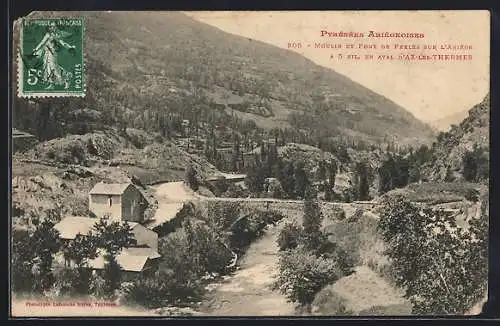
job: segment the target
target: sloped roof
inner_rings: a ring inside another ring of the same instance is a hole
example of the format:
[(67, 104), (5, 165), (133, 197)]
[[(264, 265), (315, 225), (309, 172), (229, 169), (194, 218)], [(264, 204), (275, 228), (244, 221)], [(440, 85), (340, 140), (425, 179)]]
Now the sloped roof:
[(96, 194), (117, 195), (121, 195), (128, 187), (129, 186), (133, 184), (129, 183), (117, 183), (113, 184), (109, 183), (99, 182), (90, 190), (89, 194)]
[(137, 247), (133, 247), (131, 248), (125, 248), (121, 251), (125, 254), (133, 256), (147, 256), (150, 258), (148, 259), (153, 259), (161, 257), (161, 256), (155, 249), (147, 247), (141, 248)]
[[(70, 216), (65, 218), (53, 227), (60, 232), (60, 238), (65, 239), (74, 239), (79, 234), (83, 235), (87, 235), (94, 225), (99, 219), (94, 218), (78, 216)], [(139, 224), (135, 222), (130, 222), (126, 221), (132, 229)]]
[[(127, 271), (136, 272), (140, 272), (143, 270), (145, 265), (149, 258), (148, 255), (130, 255), (125, 251), (121, 251), (116, 257), (117, 263), (121, 266), (122, 270)], [(104, 255), (102, 254), (96, 258), (88, 262), (88, 266), (93, 269), (104, 269), (105, 263)]]
[(98, 219), (86, 217), (78, 216), (70, 216), (65, 218), (53, 227), (60, 232), (60, 238), (65, 239), (74, 239), (77, 234), (87, 235), (94, 225), (98, 220)]
[(224, 173), (220, 173), (212, 176), (207, 179), (209, 181), (225, 180), (223, 179), (230, 180), (236, 180), (240, 179), (242, 180), (246, 178), (246, 174), (242, 174)]

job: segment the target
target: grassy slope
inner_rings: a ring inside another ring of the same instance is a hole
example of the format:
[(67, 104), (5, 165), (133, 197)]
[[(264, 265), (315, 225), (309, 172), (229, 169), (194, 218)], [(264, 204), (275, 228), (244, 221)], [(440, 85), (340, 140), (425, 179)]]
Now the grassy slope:
[(402, 291), (390, 283), (384, 275), (389, 262), (383, 254), (384, 244), (376, 229), (377, 223), (370, 212), (364, 212), (359, 219), (352, 219), (353, 211), (347, 213), (347, 219), (342, 220), (327, 218), (324, 222), (324, 231), (330, 234), (330, 239), (335, 242), (350, 254), (354, 258), (356, 267), (354, 273), (344, 277), (333, 284), (327, 286), (318, 293), (313, 303), (315, 315), (340, 315), (346, 313), (339, 309), (342, 305), (353, 315), (371, 315), (375, 314), (396, 315), (407, 315), (411, 313), (411, 306), (408, 301), (404, 299)]

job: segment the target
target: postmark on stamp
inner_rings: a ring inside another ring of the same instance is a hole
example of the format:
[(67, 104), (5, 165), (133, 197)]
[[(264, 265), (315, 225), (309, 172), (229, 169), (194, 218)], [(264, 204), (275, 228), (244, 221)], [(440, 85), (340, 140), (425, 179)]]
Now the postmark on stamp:
[(83, 39), (84, 35), (84, 20), (80, 18), (75, 18), (59, 17), (61, 18), (33, 19), (24, 19), (21, 23), (19, 48), (18, 53), (18, 97), (85, 97), (85, 91)]

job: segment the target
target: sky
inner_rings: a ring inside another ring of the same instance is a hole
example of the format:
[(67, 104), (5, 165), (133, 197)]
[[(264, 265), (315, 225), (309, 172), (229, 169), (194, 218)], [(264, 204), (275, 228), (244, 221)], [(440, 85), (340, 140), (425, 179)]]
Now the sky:
[[(289, 12), (285, 11), (263, 12), (206, 12), (185, 12), (189, 16), (233, 34), (243, 36), (268, 43), (286, 49), (291, 42), (302, 43), (301, 49), (289, 49), (299, 53), (318, 64), (334, 70), (386, 97), (400, 105), (422, 120), (428, 122), (434, 121), (468, 109), (481, 101), (489, 90), (489, 64), (490, 20), (488, 11), (361, 11), (353, 12), (313, 11)], [(425, 54), (459, 54), (473, 55), (471, 60), (459, 61), (377, 60), (379, 54), (398, 56), (402, 53)], [(369, 31), (423, 33), (424, 38), (367, 38)], [(345, 38), (321, 36), (321, 30), (332, 32), (353, 32), (366, 33), (364, 38)], [(315, 43), (339, 44), (344, 48), (346, 43), (354, 44), (355, 49), (336, 49), (314, 48)], [(439, 50), (439, 46), (448, 44), (472, 46), (472, 50)], [(362, 57), (366, 54), (374, 55), (375, 60), (355, 60), (345, 59), (348, 54), (356, 54)], [(418, 50), (398, 49), (392, 48), (396, 45), (419, 46)], [(423, 45), (436, 45), (438, 49), (423, 50)], [(360, 43), (364, 46), (375, 45), (376, 48), (358, 49)], [(390, 50), (381, 49), (381, 45), (390, 45)], [(344, 59), (338, 59), (338, 54), (342, 54)]]

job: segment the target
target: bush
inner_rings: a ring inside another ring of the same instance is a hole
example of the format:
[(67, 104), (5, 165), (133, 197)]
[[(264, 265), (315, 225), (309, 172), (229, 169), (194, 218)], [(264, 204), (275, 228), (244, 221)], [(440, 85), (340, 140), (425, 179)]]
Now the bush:
[(279, 250), (282, 251), (291, 249), (295, 249), (298, 245), (299, 238), (301, 233), (301, 228), (292, 222), (285, 224), (278, 237), (277, 244), (278, 242)]
[(80, 143), (73, 143), (69, 144), (66, 150), (66, 154), (70, 154), (64, 157), (67, 157), (67, 162), (62, 162), (65, 163), (73, 163), (73, 162), (78, 164), (81, 163), (85, 163), (85, 151), (83, 147)]
[(196, 298), (199, 298), (202, 288), (199, 283), (195, 282), (187, 284), (185, 283), (179, 283), (173, 270), (169, 269), (165, 270), (158, 270), (155, 274), (139, 278), (135, 280), (130, 288), (125, 292), (124, 299), (127, 302), (137, 304), (150, 308), (156, 308), (168, 305), (172, 305), (191, 301)]
[(231, 198), (244, 198), (250, 195), (249, 191), (244, 189), (240, 186), (239, 186), (232, 183), (230, 184), (229, 184), (226, 191), (221, 195), (222, 197)]
[(392, 285), (397, 287), (396, 281), (396, 277), (394, 273), (390, 263), (388, 261), (382, 262), (380, 262), (380, 257), (376, 257), (378, 258), (369, 259), (367, 262), (367, 266), (377, 274)]
[(344, 220), (346, 218), (346, 214), (343, 208), (337, 206), (333, 206), (332, 210), (333, 212), (334, 217), (338, 220)]
[(182, 228), (168, 235), (161, 243), (161, 253), (165, 263), (164, 267), (177, 271), (178, 282), (182, 284), (187, 284), (199, 278), (207, 273), (217, 272), (218, 273), (222, 272), (228, 264), (232, 257), (230, 250), (224, 244), (216, 231), (208, 227), (204, 222), (200, 221), (191, 222), (190, 220), (186, 220), (183, 224)]
[(465, 194), (465, 198), (470, 201), (473, 202), (478, 202), (479, 200), (479, 191), (478, 191), (475, 189), (468, 189)]
[(268, 193), (270, 197), (275, 198), (279, 198), (277, 199), (283, 198), (285, 197), (285, 193), (281, 183), (277, 182), (275, 183), (271, 183), (268, 188)]
[(346, 220), (350, 223), (355, 223), (361, 220), (365, 211), (361, 208), (357, 208), (352, 216), (351, 216)]
[(308, 251), (298, 247), (297, 249), (281, 252), (279, 263), (279, 274), (277, 279), (273, 285), (273, 288), (278, 290), (286, 296), (289, 301), (298, 303), (302, 306), (305, 306), (309, 313), (311, 310), (311, 305), (317, 292), (327, 285), (334, 282), (343, 276), (335, 262), (331, 259), (315, 256)]
[(207, 185), (208, 189), (214, 193), (215, 195), (219, 197), (229, 189), (230, 183), (227, 179), (223, 178), (222, 179), (216, 180), (213, 184), (211, 183), (207, 183)]
[(341, 196), (346, 203), (350, 203), (355, 200), (356, 200), (357, 195), (356, 188), (353, 186), (351, 186), (347, 188), (342, 190), (342, 194)]
[(316, 295), (314, 300), (312, 304), (314, 313), (319, 315), (342, 316), (350, 316), (354, 315), (354, 312), (346, 307), (347, 304), (345, 300), (332, 290), (330, 286), (328, 286), (323, 289)]
[(251, 242), (260, 237), (264, 232), (267, 226), (271, 224), (274, 224), (283, 218), (283, 215), (275, 211), (254, 211), (247, 215), (232, 227), (230, 239), (231, 247), (238, 252), (243, 253)]
[(55, 280), (54, 287), (56, 291), (59, 295), (69, 295), (74, 294), (75, 287), (80, 283), (79, 279), (79, 275), (78, 270), (66, 267), (61, 269), (55, 273)]
[(51, 149), (47, 150), (45, 154), (46, 158), (51, 159), (49, 160), (54, 160), (56, 157), (56, 153), (54, 149)]
[(333, 259), (336, 263), (341, 272), (345, 275), (351, 275), (354, 271), (354, 266), (358, 263), (358, 258), (353, 255), (345, 250), (341, 247), (336, 245), (331, 252), (327, 253), (327, 256)]
[(102, 276), (100, 272), (94, 271), (93, 272), (90, 279), (90, 285), (89, 289), (91, 294), (95, 297), (98, 298), (102, 298), (105, 296), (106, 292), (105, 280)]
[(189, 166), (186, 171), (185, 178), (185, 180), (187, 184), (192, 190), (197, 191), (199, 187), (199, 183), (196, 170), (194, 169), (192, 165), (189, 165)]
[(90, 293), (90, 282), (91, 274), (90, 270), (81, 268), (72, 268), (64, 267), (56, 271), (54, 276), (55, 280), (54, 285), (54, 290), (61, 295), (72, 295), (79, 294), (86, 295)]

